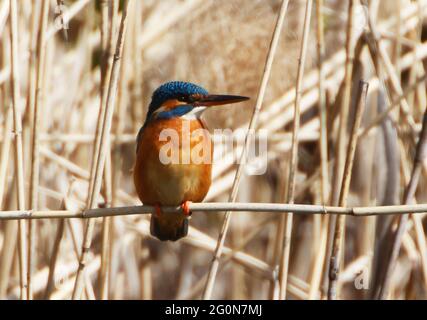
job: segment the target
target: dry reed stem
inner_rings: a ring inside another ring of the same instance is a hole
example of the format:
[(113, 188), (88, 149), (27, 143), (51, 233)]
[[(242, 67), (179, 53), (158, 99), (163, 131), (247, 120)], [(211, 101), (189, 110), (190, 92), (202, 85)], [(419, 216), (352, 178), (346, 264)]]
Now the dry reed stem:
[[(382, 42), (380, 42), (380, 37), (376, 27), (369, 12), (365, 11), (365, 15), (368, 22), (368, 25), (371, 32), (372, 44), (369, 40), (367, 41), (369, 45), (374, 62), (377, 56), (379, 57), (385, 68), (386, 73), (388, 76), (390, 81), (389, 82), (395, 94), (401, 97), (400, 104), (401, 109), (404, 116), (405, 120), (411, 129), (415, 136), (416, 131), (415, 126), (415, 122), (410, 112), (410, 107), (404, 96), (402, 87), (395, 71), (392, 63), (389, 56), (388, 56), (386, 48)], [(381, 83), (385, 83), (380, 70), (377, 70), (378, 76), (381, 82)], [(385, 85), (384, 87), (390, 102), (391, 96), (389, 91)], [(366, 0), (362, 0), (363, 4)]]
[(54, 244), (52, 250), (51, 257), (50, 255), (49, 270), (48, 277), (46, 283), (46, 287), (44, 293), (44, 299), (49, 299), (52, 292), (54, 288), (54, 280), (56, 267), (59, 255), (61, 240), (62, 240), (65, 228), (65, 219), (59, 219), (58, 224), (57, 231), (54, 240)]
[[(401, 37), (398, 37), (394, 43), (394, 45), (392, 49), (393, 59), (393, 63), (396, 67), (397, 74), (400, 75), (401, 71), (400, 64), (400, 59), (402, 51), (402, 48)], [(395, 7), (396, 13), (397, 21), (395, 29), (395, 34), (399, 35), (401, 34), (402, 20), (400, 14), (400, 13), (402, 9), (402, 5), (401, 0), (397, 0), (396, 9)], [(400, 76), (398, 76), (399, 80), (399, 82), (401, 81)]]
[(7, 170), (9, 162), (10, 144), (11, 146), (12, 137), (11, 133), (12, 131), (13, 119), (12, 108), (8, 108), (8, 109), (5, 113), (6, 117), (3, 130), (5, 133), (5, 137), (2, 142), (1, 154), (0, 163), (0, 208), (2, 208), (3, 199), (4, 197), (4, 193), (7, 181)]
[[(65, 24), (84, 9), (90, 2), (91, 4), (91, 0), (80, 0), (75, 2), (61, 15), (61, 19)], [(52, 25), (48, 30), (46, 36), (46, 41), (47, 41), (51, 38), (58, 32), (65, 29), (61, 28), (57, 28), (57, 26), (56, 25)]]
[(322, 278), (322, 272), (324, 268), (327, 250), (327, 241), (329, 220), (330, 216), (323, 216), (320, 235), (320, 239), (315, 239), (317, 244), (318, 252), (315, 256), (315, 260), (313, 265), (310, 284), (310, 289), (308, 299), (320, 299), (319, 292), (319, 288)]
[[(224, 254), (232, 253), (232, 258), (235, 262), (252, 271), (257, 275), (265, 279), (270, 280), (277, 277), (277, 271), (271, 266), (264, 261), (248, 253), (224, 246)], [(216, 240), (195, 228), (190, 227), (188, 236), (182, 239), (183, 243), (188, 244), (193, 246), (210, 252), (214, 252), (216, 245)], [(146, 220), (142, 220), (135, 226), (135, 222), (133, 222), (128, 226), (131, 228), (146, 236), (150, 236), (149, 229), (149, 222)]]
[[(221, 260), (221, 265), (218, 270), (223, 270), (231, 260), (237, 263), (241, 263), (241, 260), (238, 259), (240, 251), (241, 251), (250, 244), (251, 241), (255, 239), (257, 235), (261, 232), (266, 225), (272, 221), (272, 218), (267, 218), (257, 223), (252, 229), (250, 233), (245, 236), (237, 247), (231, 249), (225, 248), (230, 252), (225, 253)], [(189, 292), (183, 296), (178, 296), (177, 299), (181, 299), (185, 300), (190, 299), (195, 299), (200, 294), (203, 289), (203, 285), (206, 281), (207, 276), (206, 274), (194, 284)], [(189, 244), (193, 245), (197, 244), (194, 241), (190, 240)], [(215, 248), (209, 249), (211, 248), (203, 248), (211, 251)], [(244, 254), (240, 257), (245, 258)]]
[(420, 77), (412, 84), (407, 88), (405, 90), (402, 95), (400, 95), (393, 100), (388, 108), (378, 115), (359, 133), (359, 138), (366, 136), (370, 131), (381, 123), (396, 107), (400, 106), (402, 100), (406, 97), (412, 92), (417, 89), (419, 85), (427, 80), (427, 74)]
[[(248, 234), (246, 234), (237, 247), (233, 247), (232, 250), (221, 258), (221, 265), (218, 270), (224, 269), (227, 263), (232, 260), (233, 257), (237, 251), (242, 251), (259, 233), (259, 232), (263, 230), (266, 224), (270, 223), (272, 220), (270, 216), (257, 223)], [(207, 274), (204, 274), (196, 283), (192, 285), (192, 289), (183, 297), (178, 296), (177, 299), (193, 299), (199, 295), (202, 291), (206, 282), (207, 278)]]
[(2, 1), (0, 9), (0, 34), (2, 34), (9, 14), (9, 1)]
[[(111, 217), (104, 217), (102, 223), (102, 228), (101, 232), (102, 236), (101, 253), (101, 265), (98, 277), (100, 282), (100, 288), (99, 293), (100, 299), (107, 299), (108, 289), (108, 278), (110, 266), (109, 258), (111, 253), (110, 250), (110, 241), (111, 221)], [(109, 152), (106, 157), (105, 163), (104, 178), (104, 191), (105, 207), (111, 207), (112, 201), (112, 180), (111, 155)]]
[[(421, 74), (425, 74), (425, 71), (421, 62), (420, 64), (415, 50), (413, 58), (414, 62), (409, 72), (409, 85), (415, 82), (417, 78), (419, 71)], [(411, 34), (416, 39), (414, 39), (417, 44), (422, 41), (422, 33), (423, 25), (421, 16), (422, 14), (422, 10), (420, 2), (416, 2), (419, 8), (419, 14), (420, 18), (416, 27)], [(408, 98), (408, 102), (411, 107), (416, 110), (415, 99), (415, 92), (412, 92)], [(400, 70), (397, 68), (397, 74), (400, 75)]]
[[(325, 56), (325, 49), (323, 12), (324, 4), (324, 0), (316, 0), (316, 17), (317, 23), (316, 34), (318, 78), (319, 112), (320, 131), (319, 138), (320, 162), (320, 172), (321, 204), (326, 205), (328, 200), (329, 188), (328, 152), (327, 115), (324, 62)], [(310, 282), (309, 300), (316, 298), (322, 276), (322, 270), (326, 256), (327, 244), (327, 230), (329, 222), (329, 215), (317, 218), (320, 223), (320, 241), (313, 237), (313, 246), (315, 254)]]
[[(47, 148), (43, 146), (40, 147), (40, 152), (43, 156), (52, 161), (56, 163), (60, 166), (68, 171), (75, 176), (86, 180), (90, 180), (90, 173), (67, 159), (58, 155)], [(134, 198), (121, 189), (118, 189), (117, 192), (118, 196), (122, 201), (126, 201), (128, 203), (135, 203), (137, 198)]]
[[(422, 221), (423, 217), (419, 217), (418, 215), (411, 215), (411, 221), (408, 221), (406, 229), (406, 234), (408, 235), (413, 226), (415, 233), (416, 243), (418, 248), (418, 252), (417, 256), (416, 261), (420, 261), (424, 282), (425, 285), (427, 285), (427, 251), (425, 239), (426, 239), (423, 227)], [(401, 165), (403, 169), (404, 182), (406, 186), (409, 184), (411, 172), (410, 171), (410, 164), (405, 155), (401, 159)], [(402, 238), (402, 245), (405, 246), (405, 242)], [(417, 203), (414, 198), (411, 203)], [(412, 224), (409, 223), (412, 221)]]
[[(400, 36), (389, 31), (385, 30), (380, 30), (382, 31), (378, 31), (378, 32), (380, 36), (380, 41), (385, 40), (390, 40), (395, 42), (399, 42), (410, 49), (412, 49), (418, 46), (419, 44), (420, 43), (413, 40), (403, 36)], [(402, 34), (402, 33), (403, 32), (399, 33)]]
[[(22, 122), (20, 108), (20, 98), (19, 75), (18, 64), (19, 66), (18, 43), (18, 24), (17, 5), (16, 0), (10, 0), (10, 30), (11, 52), (11, 73), (12, 79), (11, 83), (14, 123), (15, 145), (15, 159), (16, 181), (18, 204), (19, 210), (25, 210), (25, 190), (24, 171), (23, 158), (22, 135)], [(27, 278), (26, 265), (26, 250), (25, 223), (21, 220), (18, 224), (18, 241), (20, 286), (21, 290), (20, 295), (20, 299), (26, 299), (27, 295), (26, 289), (27, 285), (26, 276)]]
[[(256, 128), (263, 101), (271, 71), (271, 69), (278, 43), (289, 1), (290, 0), (283, 0), (280, 9), (278, 17), (271, 41), (259, 91), (255, 107), (252, 115), (247, 133)], [(212, 260), (206, 285), (203, 295), (203, 299), (210, 299), (211, 297), (219, 265), (219, 259), (222, 253), (223, 248), (231, 217), (230, 212), (226, 212), (225, 215), (223, 225), (219, 236), (217, 246)], [(229, 202), (235, 202), (237, 195), (241, 176), (245, 166), (241, 164), (246, 162), (247, 151), (250, 143), (249, 134), (246, 135), (245, 143), (235, 177), (233, 182), (231, 194), (229, 198)]]
[[(303, 29), (303, 33), (300, 52), (296, 84), (293, 129), (291, 154), (291, 158), (289, 171), (287, 191), (286, 202), (291, 204), (294, 203), (295, 188), (298, 162), (298, 137), (300, 126), (300, 107), (302, 92), (302, 85), (303, 81), (310, 25), (311, 18), (312, 0), (308, 0), (306, 4)], [(285, 227), (284, 232), (284, 237), (282, 238), (281, 257), (279, 267), (279, 281), (280, 285), (279, 289), (279, 299), (282, 300), (286, 299), (287, 280), (289, 269), (289, 256), (291, 243), (293, 216), (291, 212), (286, 214), (281, 218)]]
[[(101, 27), (101, 44), (106, 47), (102, 47), (101, 75), (100, 98), (100, 109), (96, 126), (94, 146), (94, 156), (92, 160), (88, 190), (89, 190), (88, 195), (87, 203), (88, 208), (92, 202), (94, 182), (97, 174), (97, 166), (99, 162), (100, 148), (101, 140), (101, 130), (103, 130), (104, 120), (106, 112), (109, 87), (106, 85), (110, 82), (113, 63), (113, 59), (112, 48), (114, 40), (115, 30), (115, 26), (118, 14), (116, 4), (117, 6), (117, 0), (110, 1), (112, 17), (109, 24), (104, 21), (101, 21), (101, 25), (107, 24), (110, 27), (106, 30), (104, 30), (104, 26)], [(108, 17), (104, 17), (105, 13), (103, 11), (102, 18), (103, 20)]]
[[(106, 82), (110, 79), (112, 66), (112, 56), (113, 40), (116, 32), (117, 14), (119, 4), (117, 0), (108, 1), (108, 6), (105, 4), (101, 6), (101, 40), (103, 55), (101, 65), (101, 88), (100, 92), (101, 102), (99, 117), (103, 119), (105, 112), (106, 101), (108, 94)], [(110, 229), (110, 218), (103, 218), (102, 225), (101, 265), (99, 273), (100, 285), (99, 295), (101, 299), (106, 299), (108, 291), (109, 257), (110, 253), (109, 248), (110, 237), (109, 233)], [(106, 157), (104, 173), (105, 178), (104, 193), (105, 202), (107, 207), (111, 206), (112, 200), (112, 186), (111, 163), (111, 153), (109, 152)], [(101, 121), (97, 121), (96, 137), (100, 137), (99, 133)], [(96, 139), (95, 144), (95, 150), (99, 149), (100, 140)], [(93, 160), (91, 173), (95, 174), (93, 167), (97, 162), (94, 156)], [(93, 176), (90, 180), (89, 190), (92, 190)], [(111, 15), (111, 21), (107, 18)], [(109, 138), (108, 144), (112, 143)]]
[[(356, 148), (358, 139), (358, 132), (362, 118), (362, 116), (366, 106), (366, 101), (368, 89), (368, 83), (360, 80), (357, 98), (358, 99), (354, 119), (351, 135), (347, 151), (347, 155), (344, 170), (339, 202), (340, 206), (345, 207), (347, 204), (347, 199), (349, 191), (354, 158)], [(330, 259), (329, 279), (328, 298), (334, 300), (338, 297), (337, 289), (338, 277), (340, 266), (340, 262), (342, 255), (342, 247), (344, 246), (345, 216), (338, 216), (335, 228), (332, 251)]]
[[(126, 77), (129, 72), (128, 64), (133, 58), (132, 54), (138, 56), (139, 52), (133, 52), (136, 42), (128, 40), (135, 37), (134, 28), (138, 29), (136, 25), (139, 17), (139, 13), (137, 3), (134, 3), (133, 15), (130, 16), (129, 24), (132, 29), (127, 32), (125, 43), (120, 79), (120, 84), (118, 90), (118, 102), (116, 116), (115, 136), (122, 136), (125, 129), (127, 94), (127, 87), (131, 80)], [(109, 286), (112, 281), (111, 268), (113, 251), (113, 247), (115, 242), (115, 222), (112, 216), (105, 222), (107, 231), (103, 234), (103, 253), (107, 260), (106, 267), (101, 264), (101, 269), (107, 269), (103, 276), (105, 285), (101, 286), (101, 299), (108, 298)], [(120, 168), (122, 161), (122, 145), (118, 139), (113, 141), (109, 140), (112, 145), (111, 160), (111, 166), (113, 167), (111, 180), (112, 186), (111, 202), (113, 207), (118, 205), (119, 200), (119, 187), (122, 174)], [(151, 276), (145, 281), (143, 285), (146, 290), (142, 290), (146, 296), (151, 297), (151, 288), (146, 283), (151, 280)], [(142, 268), (143, 276), (148, 275), (143, 270), (150, 268), (147, 266)], [(147, 249), (142, 249), (140, 254), (148, 253)], [(132, 143), (135, 143), (136, 134), (132, 136)], [(101, 254), (101, 261), (103, 261), (103, 257)]]
[[(5, 223), (3, 233), (4, 239), (0, 256), (0, 298), (2, 299), (6, 296), (9, 280), (9, 275), (16, 244), (16, 230), (17, 224), (13, 221), (9, 221)], [(10, 154), (10, 148), (12, 140), (13, 116), (13, 110), (11, 106), (2, 110), (5, 116), (3, 126), (4, 137), (1, 149), (0, 170), (0, 208), (3, 208), (4, 193), (7, 183), (7, 176)], [(2, 84), (0, 87), (0, 94), (4, 95), (6, 90)], [(7, 12), (9, 1), (3, 1), (3, 10), (7, 6)], [(4, 20), (6, 20), (8, 15), (8, 11), (5, 15)], [(0, 63), (3, 64), (3, 59), (0, 59)]]
[[(95, 168), (96, 172), (93, 184), (93, 188), (90, 193), (90, 202), (88, 207), (93, 208), (96, 206), (96, 201), (101, 187), (102, 177), (108, 145), (108, 135), (111, 128), (112, 115), (113, 115), (115, 100), (120, 68), (120, 63), (122, 55), (124, 43), (124, 39), (126, 32), (128, 11), (129, 5), (133, 0), (126, 0), (123, 9), (121, 21), (120, 25), (112, 68), (108, 91), (108, 96), (106, 104), (105, 118), (103, 120), (102, 129), (100, 133), (101, 137), (100, 141), (101, 141), (97, 159), (97, 165)], [(90, 248), (95, 221), (90, 219), (89, 218), (85, 231), (79, 267), (76, 278), (75, 286), (73, 292), (73, 299), (79, 299), (82, 291), (85, 277), (84, 274), (84, 270), (86, 262), (87, 254)]]
[(354, 49), (353, 29), (354, 11), (354, 0), (349, 0), (346, 33), (346, 56), (345, 65), (344, 88), (343, 99), (342, 97), (339, 121), (338, 143), (335, 159), (335, 167), (332, 186), (332, 198), (331, 203), (334, 205), (338, 204), (339, 200), (339, 196), (342, 183), (343, 170), (345, 161), (346, 151), (346, 147), (348, 136), (347, 129), (347, 125), (351, 95), (351, 88), (353, 71)]
[(68, 41), (68, 31), (66, 27), (65, 27), (66, 25), (64, 17), (64, 13), (63, 9), (65, 6), (64, 0), (57, 0), (57, 12), (54, 12), (58, 14), (58, 18), (60, 19), (60, 23), (62, 27), (63, 34), (65, 41)]
[(317, 0), (316, 5), (317, 28), (316, 32), (317, 48), (317, 63), (319, 78), (318, 82), (319, 100), (319, 112), (320, 132), (319, 139), (321, 166), (321, 190), (322, 204), (326, 204), (328, 196), (328, 190), (329, 186), (328, 179), (329, 175), (328, 170), (328, 158), (327, 125), (327, 109), (326, 102), (325, 79), (325, 73), (324, 66), (325, 54), (324, 31), (324, 26), (322, 10), (324, 4), (324, 0)]
[[(406, 229), (407, 223), (409, 217), (407, 213), (403, 215), (399, 216), (397, 229), (394, 231), (393, 238), (393, 242), (391, 251), (387, 256), (387, 260), (385, 263), (386, 267), (381, 279), (381, 284), (375, 296), (379, 299), (387, 299), (392, 273), (395, 269), (403, 235)], [(415, 195), (415, 194), (422, 169), (422, 163), (427, 154), (427, 111), (425, 111), (423, 118), (423, 124), (414, 159), (413, 169), (412, 170), (410, 180), (405, 191), (404, 199), (404, 203), (407, 204), (411, 203)]]
[(417, 215), (411, 215), (411, 220), (412, 220), (415, 232), (416, 241), (418, 249), (419, 254), (419, 258), (421, 265), (422, 273), (424, 282), (424, 286), (427, 287), (427, 249), (426, 238), (424, 230), (422, 218)]
[[(9, 275), (12, 268), (13, 259), (16, 247), (18, 226), (15, 221), (7, 221), (5, 225), (4, 234), (4, 238), (8, 240), (3, 243), (0, 259), (0, 296), (3, 300), (6, 296), (9, 282)], [(19, 286), (19, 292), (21, 292), (20, 285)]]
[[(332, 205), (337, 205), (339, 201), (339, 194), (342, 184), (343, 168), (345, 161), (346, 144), (348, 138), (347, 125), (351, 95), (351, 89), (353, 70), (355, 45), (353, 37), (354, 4), (354, 0), (349, 0), (348, 5), (346, 31), (344, 76), (343, 85), (343, 96), (341, 100), (339, 115), (339, 124), (337, 140), (337, 145), (335, 153), (335, 163), (332, 178), (330, 200), (329, 200)], [(328, 224), (327, 252), (325, 256), (325, 270), (330, 269), (330, 258), (332, 255), (333, 242), (337, 221), (337, 216), (330, 216)]]
[[(38, 190), (39, 186), (40, 164), (39, 144), (40, 128), (40, 119), (42, 111), (44, 99), (43, 84), (45, 60), (46, 48), (46, 43), (45, 39), (48, 20), (49, 8), (49, 4), (47, 1), (43, 1), (41, 7), (37, 45), (37, 74), (35, 92), (34, 118), (32, 120), (32, 142), (31, 165), (30, 192), (30, 207), (34, 210), (38, 210), (38, 198), (39, 194)], [(32, 300), (32, 294), (31, 277), (33, 266), (33, 255), (35, 243), (36, 240), (33, 228), (33, 224), (30, 220), (28, 223), (28, 236), (27, 279), (27, 298)]]
[[(205, 202), (201, 203), (191, 203), (189, 206), (192, 212), (211, 212), (213, 213), (227, 211), (240, 212), (244, 211), (251, 212), (264, 212), (269, 213), (292, 212), (296, 214), (321, 214), (346, 215), (359, 217), (370, 216), (397, 215), (402, 215), (407, 213), (418, 214), (422, 214), (427, 213), (427, 204), (400, 205), (380, 206), (350, 207), (297, 204), (267, 203), (250, 203), (228, 202)], [(130, 206), (81, 210), (41, 210), (37, 211), (27, 210), (20, 210), (0, 211), (0, 220), (17, 220), (40, 219), (77, 218), (100, 218), (110, 216), (122, 216), (155, 213), (155, 207), (148, 205), (141, 205), (137, 206)], [(182, 213), (182, 209), (180, 206), (176, 207), (162, 206), (162, 211), (166, 213)]]
[[(50, 257), (48, 273), (44, 295), (44, 299), (49, 299), (52, 292), (54, 288), (54, 282), (55, 272), (58, 260), (60, 248), (61, 243), (65, 229), (65, 219), (60, 219), (58, 222), (57, 232), (56, 233), (52, 250)], [(73, 189), (74, 181), (72, 181), (69, 186), (68, 191), (66, 195), (61, 197), (61, 207), (66, 207), (66, 201), (70, 194)], [(76, 249), (77, 257), (78, 259), (78, 253)]]

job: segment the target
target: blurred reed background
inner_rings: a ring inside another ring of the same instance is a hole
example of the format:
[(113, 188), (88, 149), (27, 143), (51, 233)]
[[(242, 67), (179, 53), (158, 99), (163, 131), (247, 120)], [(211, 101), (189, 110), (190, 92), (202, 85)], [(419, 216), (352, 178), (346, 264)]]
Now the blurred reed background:
[[(0, 210), (82, 210), (90, 200), (94, 208), (140, 205), (133, 186), (132, 171), (135, 158), (135, 137), (144, 120), (152, 91), (163, 82), (177, 80), (194, 82), (214, 93), (227, 93), (251, 96), (251, 100), (240, 105), (207, 112), (205, 118), (209, 128), (247, 128), (255, 105), (272, 36), (281, 5), (280, 0), (96, 0), (42, 0), (0, 0)], [(419, 138), (427, 101), (425, 78), (427, 0), (373, 0), (368, 2), (331, 0), (316, 1), (290, 0), (256, 128), (268, 131), (268, 170), (263, 176), (242, 176), (237, 202), (289, 203), (289, 171), (296, 172), (293, 203), (342, 205), (340, 183), (349, 141), (358, 136), (350, 187), (345, 199), (348, 206), (367, 206), (421, 203), (426, 202), (426, 165), (416, 153), (425, 140)], [(234, 212), (211, 296), (206, 294), (206, 280), (224, 218), (223, 214), (194, 213), (188, 237), (174, 243), (160, 242), (149, 235), (149, 215), (137, 215), (95, 219), (91, 246), (85, 260), (85, 271), (79, 280), (83, 299), (192, 299), (206, 297), (229, 299), (319, 299), (328, 297), (329, 258), (336, 230), (345, 225), (345, 238), (338, 241), (338, 256), (343, 258), (337, 284), (338, 298), (355, 299), (379, 298), (400, 299), (425, 299), (427, 295), (427, 255), (424, 214), (396, 217), (347, 217), (346, 221), (327, 215), (294, 215)], [(81, 219), (7, 220), (0, 219), (0, 298), (66, 299), (79, 297), (75, 287), (86, 221)], [(237, 167), (218, 158), (214, 166), (213, 183), (206, 201), (228, 201)], [(370, 84), (359, 136), (351, 131), (357, 112), (358, 84), (362, 78)], [(396, 266), (390, 273), (390, 247), (397, 224), (404, 230)], [(297, 145), (292, 140), (296, 91), (301, 114)], [(101, 110), (112, 115), (111, 129), (103, 135)], [(95, 177), (99, 162), (94, 157), (103, 150), (106, 168)], [(308, 28), (306, 54), (301, 49), (304, 28)], [(96, 197), (96, 182), (101, 180), (101, 195)], [(118, 43), (119, 34), (124, 35), (122, 52)], [(116, 98), (108, 94), (109, 88), (118, 90)], [(290, 249), (288, 260), (282, 241), (286, 234), (285, 247)], [(292, 148), (297, 162), (292, 169)], [(115, 52), (120, 54), (121, 60), (112, 59)], [(128, 19), (121, 19), (126, 6)], [(384, 282), (390, 290), (383, 293)]]

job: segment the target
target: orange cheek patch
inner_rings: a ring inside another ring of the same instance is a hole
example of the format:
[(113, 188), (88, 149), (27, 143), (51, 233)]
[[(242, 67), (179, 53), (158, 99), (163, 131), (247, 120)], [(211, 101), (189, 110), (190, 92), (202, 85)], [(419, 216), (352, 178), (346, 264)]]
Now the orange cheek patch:
[(184, 105), (187, 103), (178, 100), (176, 99), (171, 99), (164, 102), (161, 107), (165, 108), (167, 110), (171, 110), (177, 106), (180, 105)]

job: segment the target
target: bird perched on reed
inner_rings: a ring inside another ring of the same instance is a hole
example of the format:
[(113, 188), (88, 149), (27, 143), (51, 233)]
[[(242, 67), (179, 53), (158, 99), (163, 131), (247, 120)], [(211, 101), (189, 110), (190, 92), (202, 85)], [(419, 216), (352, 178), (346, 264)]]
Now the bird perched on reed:
[[(150, 233), (162, 241), (175, 241), (187, 235), (188, 230), (189, 202), (201, 202), (208, 192), (211, 182), (211, 177), (213, 146), (209, 132), (201, 118), (203, 111), (212, 106), (230, 104), (248, 100), (248, 97), (228, 95), (211, 95), (203, 88), (194, 84), (186, 82), (175, 81), (164, 84), (154, 91), (144, 124), (137, 135), (137, 153), (134, 171), (134, 181), (137, 193), (143, 203), (155, 206), (156, 212), (151, 216)], [(168, 213), (160, 211), (162, 206), (182, 206), (182, 213)]]

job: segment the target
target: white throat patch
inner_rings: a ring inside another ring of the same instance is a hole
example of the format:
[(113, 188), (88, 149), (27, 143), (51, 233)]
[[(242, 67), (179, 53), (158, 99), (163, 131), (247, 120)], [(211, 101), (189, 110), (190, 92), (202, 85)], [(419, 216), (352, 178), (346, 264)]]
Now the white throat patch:
[(200, 118), (202, 114), (207, 108), (206, 106), (198, 106), (196, 107), (195, 107), (189, 112), (182, 116), (183, 119), (192, 120), (198, 119)]

